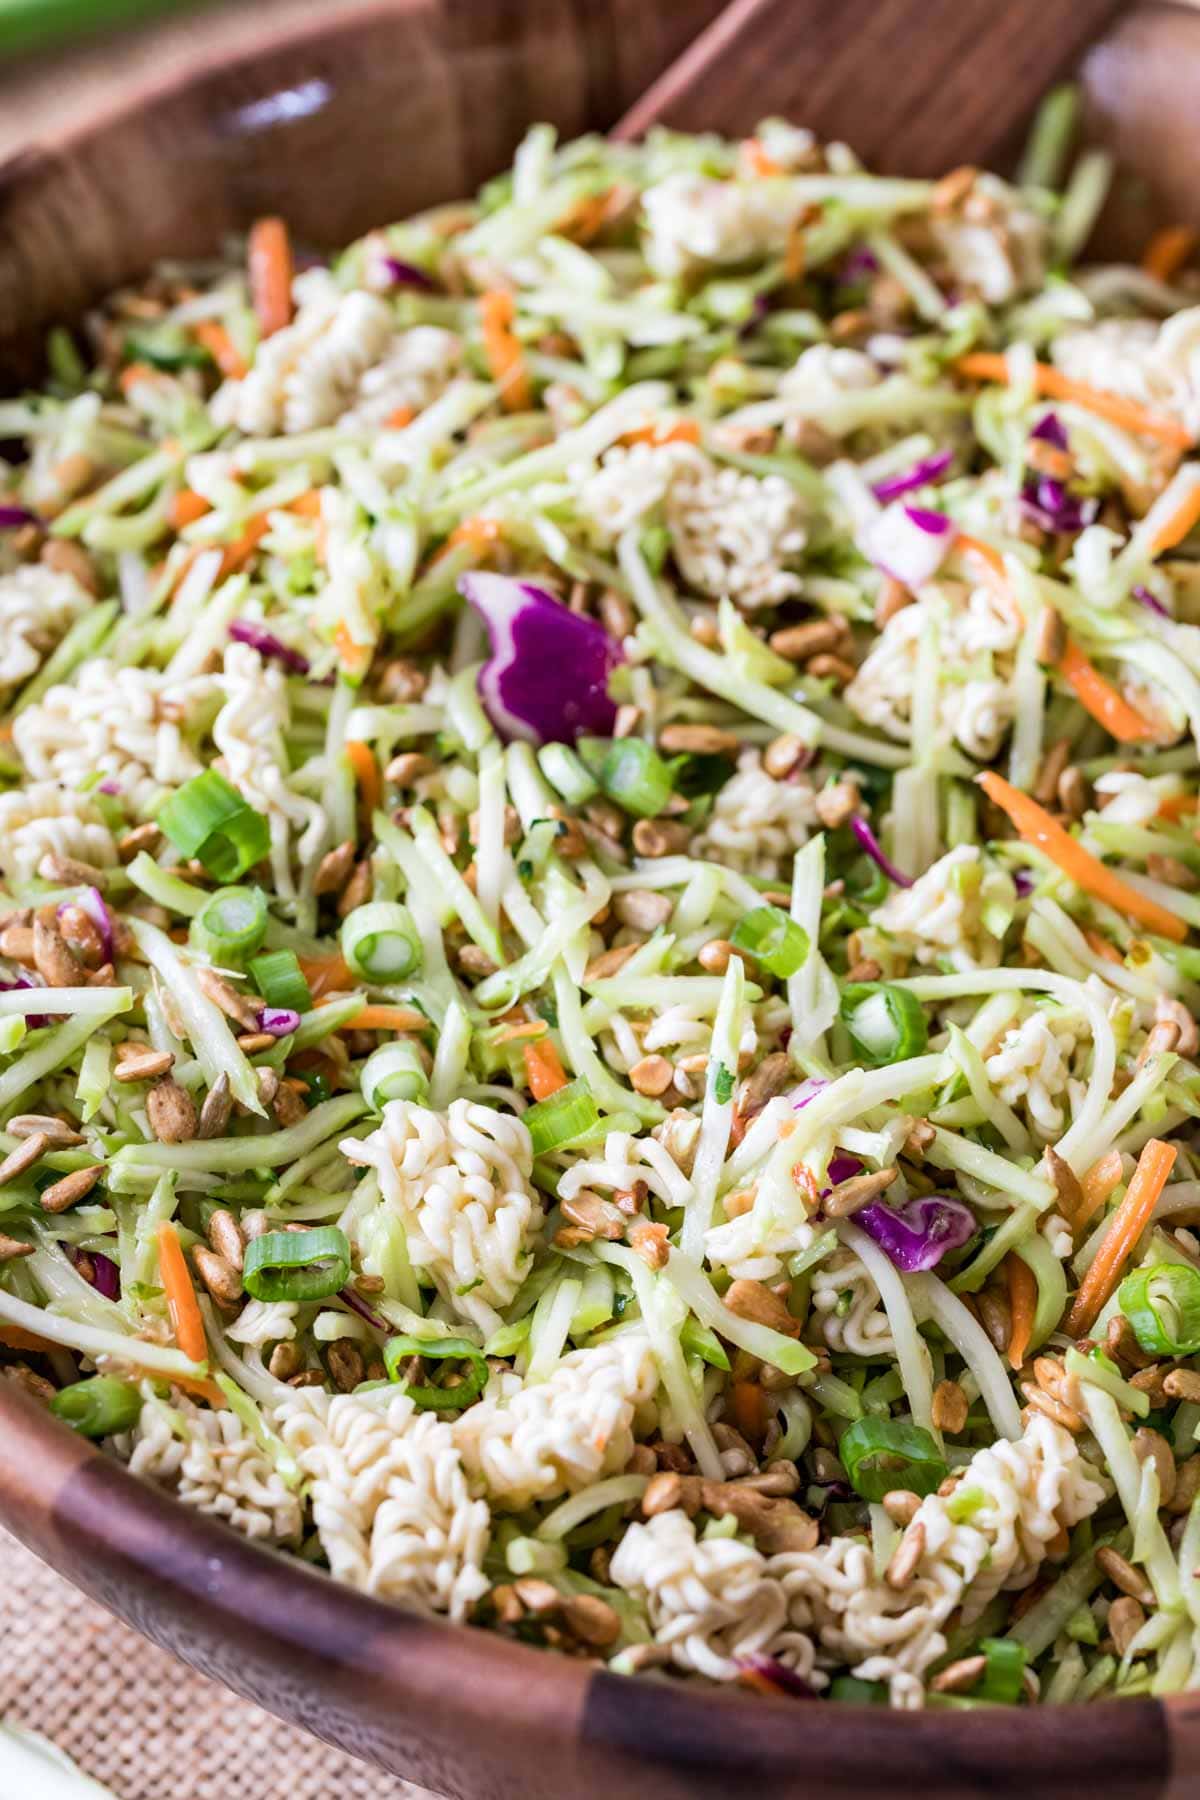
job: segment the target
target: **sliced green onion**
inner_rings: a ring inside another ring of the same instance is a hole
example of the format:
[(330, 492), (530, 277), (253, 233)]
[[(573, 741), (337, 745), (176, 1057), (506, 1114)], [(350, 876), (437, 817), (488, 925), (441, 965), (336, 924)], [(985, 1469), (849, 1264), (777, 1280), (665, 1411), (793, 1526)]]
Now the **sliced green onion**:
[(272, 1231), (250, 1241), (244, 1254), (243, 1284), (252, 1297), (265, 1302), (286, 1301), (305, 1302), (325, 1298), (339, 1291), (350, 1277), (351, 1255), (347, 1236), (337, 1227), (325, 1226), (296, 1232)]
[(250, 807), (231, 784), (214, 769), (207, 769), (180, 788), (160, 807), (155, 820), (184, 857), (197, 857), (211, 875), (224, 882), (234, 881), (266, 856), (270, 849), (270, 829), (265, 817)]
[(585, 1081), (581, 1078), (569, 1083), (547, 1098), (529, 1107), (521, 1117), (530, 1134), (534, 1155), (541, 1155), (570, 1143), (599, 1124), (598, 1109)]
[(50, 1411), (85, 1437), (98, 1439), (129, 1430), (137, 1422), (142, 1406), (142, 1399), (136, 1387), (110, 1376), (96, 1375), (62, 1388), (49, 1403)]
[(739, 921), (732, 932), (731, 941), (735, 948), (753, 956), (762, 966), (781, 979), (789, 978), (798, 972), (808, 957), (810, 945), (808, 934), (781, 908), (771, 905), (750, 909)]
[(232, 886), (217, 889), (190, 927), (190, 941), (197, 950), (215, 962), (237, 961), (257, 950), (263, 941), (267, 926), (267, 902), (264, 893), (257, 887)]
[(361, 1092), (373, 1111), (381, 1111), (384, 1104), (391, 1100), (404, 1100), (423, 1104), (429, 1094), (430, 1078), (417, 1045), (409, 1040), (400, 1039), (380, 1046), (368, 1058), (361, 1071), (360, 1080)]
[(697, 1356), (714, 1367), (729, 1372), (731, 1368), (729, 1357), (716, 1333), (689, 1314), (680, 1328), (680, 1343), (685, 1354)]
[[(614, 739), (604, 750), (602, 759), (594, 769), (604, 793), (625, 811), (638, 817), (653, 818), (661, 812), (672, 794), (674, 785), (671, 767), (646, 740), (639, 738)], [(595, 756), (594, 746), (604, 740), (581, 740), (579, 748), (586, 764), (590, 760), (583, 750), (586, 744)]]
[(856, 983), (843, 986), (840, 1011), (856, 1053), (872, 1066), (882, 1066), (924, 1054), (928, 1043), (928, 1027), (922, 1004), (907, 989), (883, 983)]
[[(420, 1410), (462, 1410), (478, 1398), (487, 1384), (489, 1372), (486, 1358), (478, 1346), (462, 1338), (425, 1338), (407, 1334), (389, 1339), (384, 1348), (384, 1361), (390, 1380), (402, 1383), (403, 1390)], [(401, 1373), (401, 1365), (413, 1356), (435, 1359), (450, 1359), (469, 1363), (470, 1369), (455, 1386), (420, 1385), (405, 1381)]]
[(564, 744), (548, 743), (537, 752), (537, 760), (542, 773), (559, 794), (571, 805), (581, 805), (592, 799), (600, 789), (598, 783), (577, 755)]
[(858, 1419), (840, 1436), (838, 1454), (857, 1493), (869, 1501), (878, 1501), (895, 1488), (903, 1488), (922, 1496), (934, 1492), (947, 1475), (947, 1466), (932, 1435), (922, 1427), (868, 1415)]
[(991, 1638), (980, 1641), (979, 1650), (986, 1656), (986, 1669), (973, 1691), (973, 1698), (1000, 1704), (1016, 1704), (1022, 1696), (1024, 1684), (1023, 1677), (1026, 1664), (1026, 1654), (1024, 1645), (1011, 1639), (998, 1639)]
[(294, 951), (285, 949), (265, 953), (253, 958), (249, 965), (250, 976), (268, 1007), (307, 1013), (313, 1010), (312, 996)]
[(1118, 1306), (1133, 1329), (1140, 1347), (1154, 1355), (1189, 1356), (1200, 1350), (1200, 1271), (1182, 1264), (1160, 1263), (1135, 1270), (1121, 1284), (1118, 1295)]
[(340, 940), (343, 956), (354, 972), (362, 978), (382, 982), (390, 982), (407, 976), (421, 965), (422, 949), (417, 928), (407, 907), (399, 903), (378, 901), (355, 908), (347, 915), (341, 927)]

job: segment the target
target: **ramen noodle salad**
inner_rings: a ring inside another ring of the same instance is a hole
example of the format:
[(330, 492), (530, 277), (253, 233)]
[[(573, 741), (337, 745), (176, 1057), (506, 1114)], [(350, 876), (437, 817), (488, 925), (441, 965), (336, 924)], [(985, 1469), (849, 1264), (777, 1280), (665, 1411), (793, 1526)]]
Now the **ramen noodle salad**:
[(641, 1677), (914, 1708), (1081, 1701), (1200, 1685), (1200, 415), (1200, 283), (1182, 227), (1153, 236), (1141, 266), (1077, 266), (1110, 173), (1096, 152), (1065, 168), (1072, 96), (1054, 95), (1014, 185), (965, 167), (936, 182), (872, 176), (847, 148), (774, 120), (741, 144), (658, 132), (636, 147), (533, 130), (481, 196), (369, 234), (331, 261), (306, 256), (267, 218), (221, 264), (164, 267), (49, 343), (47, 386), (0, 411), (0, 1297), (3, 1374), (158, 1488), (357, 1589)]

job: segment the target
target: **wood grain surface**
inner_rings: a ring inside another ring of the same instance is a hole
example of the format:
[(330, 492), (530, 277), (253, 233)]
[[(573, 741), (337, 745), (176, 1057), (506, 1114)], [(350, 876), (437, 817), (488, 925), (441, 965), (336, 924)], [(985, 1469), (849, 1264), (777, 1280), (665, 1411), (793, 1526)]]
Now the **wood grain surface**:
[(655, 121), (693, 132), (706, 129), (741, 134), (762, 118), (776, 114), (799, 120), (824, 137), (842, 137), (871, 165), (882, 171), (935, 176), (963, 161), (993, 162), (1007, 149), (1047, 87), (1070, 69), (1117, 15), (1130, 10), (1129, 0), (733, 0), (723, 13), (633, 105), (616, 128), (618, 136), (639, 136)]

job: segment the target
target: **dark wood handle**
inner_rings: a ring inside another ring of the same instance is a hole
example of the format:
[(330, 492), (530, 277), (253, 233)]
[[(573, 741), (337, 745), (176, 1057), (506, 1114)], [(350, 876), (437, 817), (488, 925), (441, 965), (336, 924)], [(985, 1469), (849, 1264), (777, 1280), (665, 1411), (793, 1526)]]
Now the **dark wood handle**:
[(1130, 10), (1129, 0), (733, 0), (722, 15), (653, 83), (616, 126), (617, 137), (637, 137), (653, 124), (742, 135), (765, 117), (778, 114), (849, 142), (873, 168), (933, 176), (967, 159), (984, 162), (1003, 154), (1047, 87), (1071, 68), (1117, 15)]

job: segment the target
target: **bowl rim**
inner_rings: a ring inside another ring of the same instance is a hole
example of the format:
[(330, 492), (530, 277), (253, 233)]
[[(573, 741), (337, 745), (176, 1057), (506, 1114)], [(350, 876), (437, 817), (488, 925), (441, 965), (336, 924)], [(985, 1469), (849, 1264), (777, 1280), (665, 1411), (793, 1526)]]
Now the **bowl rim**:
[[(384, 1695), (410, 1724), (417, 1708), (445, 1706), (447, 1686), (457, 1686), (448, 1721), (455, 1744), (474, 1753), (460, 1733), (504, 1717), (504, 1742), (535, 1743), (547, 1767), (571, 1764), (583, 1743), (591, 1755), (694, 1768), (698, 1776), (733, 1763), (746, 1770), (746, 1722), (754, 1718), (753, 1771), (777, 1784), (794, 1768), (798, 1745), (807, 1757), (800, 1794), (871, 1792), (873, 1772), (925, 1768), (932, 1793), (976, 1791), (955, 1785), (965, 1776), (1012, 1768), (1014, 1715), (1009, 1708), (904, 1711), (821, 1700), (784, 1704), (715, 1684), (622, 1678), (596, 1666), (366, 1594), (284, 1553), (248, 1540), (222, 1521), (191, 1509), (61, 1423), (13, 1384), (0, 1383), (0, 1440), (11, 1453), (0, 1460), (0, 1523), (115, 1613), (235, 1687), (237, 1670), (188, 1655), (190, 1649), (252, 1637), (252, 1667), (284, 1668), (301, 1655), (312, 1662), (316, 1633), (318, 1666), (374, 1687), (344, 1696), (346, 1715)], [(1031, 1707), (1020, 1714), (1020, 1755), (1034, 1773), (1051, 1765), (1064, 1776), (1093, 1765), (1097, 1743), (1126, 1760), (1124, 1794), (1169, 1792), (1170, 1770), (1200, 1763), (1200, 1693), (1100, 1701), (1086, 1706)], [(343, 1724), (317, 1719), (308, 1727), (353, 1751), (357, 1745)], [(194, 1621), (197, 1640), (172, 1643), (160, 1616)], [(241, 1690), (270, 1708), (271, 1692), (251, 1683)], [(153, 1587), (152, 1617), (136, 1595)]]

